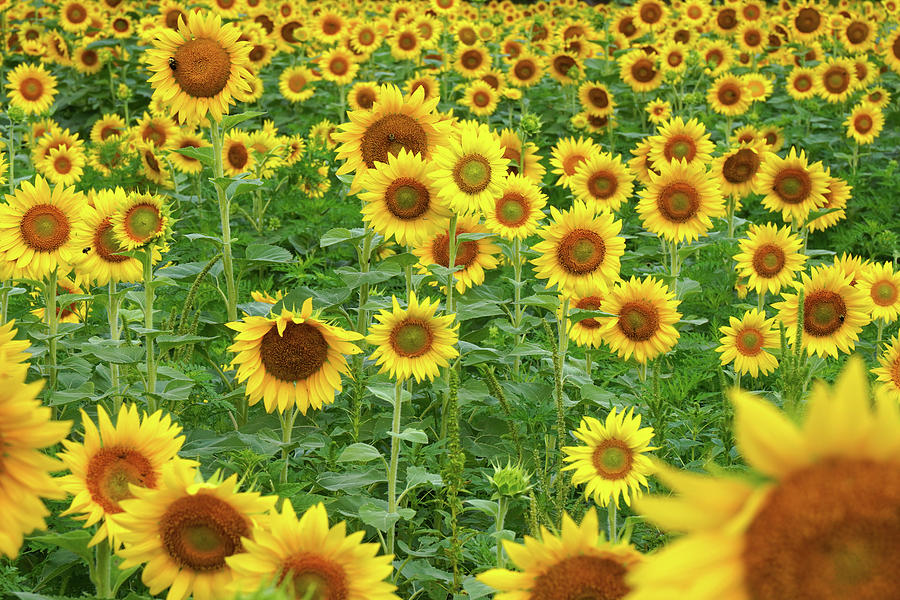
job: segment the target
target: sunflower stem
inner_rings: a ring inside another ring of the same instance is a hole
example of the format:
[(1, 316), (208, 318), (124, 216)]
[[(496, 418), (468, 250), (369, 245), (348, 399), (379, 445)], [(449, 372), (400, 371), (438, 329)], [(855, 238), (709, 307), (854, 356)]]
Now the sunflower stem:
[(736, 209), (736, 200), (733, 195), (730, 195), (727, 202), (727, 213), (728, 235), (729, 239), (734, 237), (734, 220)]
[(55, 391), (57, 383), (57, 337), (58, 325), (57, 302), (57, 281), (58, 277), (57, 270), (53, 269), (50, 274), (45, 289), (46, 311), (46, 319), (48, 327), (48, 354), (47, 358), (48, 384), (48, 394), (52, 394)]
[(95, 586), (96, 594), (97, 598), (105, 599), (113, 597), (111, 582), (111, 552), (108, 538), (103, 540), (95, 548), (95, 562), (93, 572), (93, 582)]
[(591, 353), (589, 347), (585, 346), (585, 373), (588, 378), (592, 380), (592, 358)]
[[(557, 412), (556, 435), (556, 448), (559, 458), (560, 467), (562, 462), (562, 447), (565, 442), (566, 436), (565, 410), (563, 401), (564, 385), (564, 367), (568, 341), (568, 324), (569, 298), (564, 298), (558, 320), (558, 335), (557, 350), (554, 357), (554, 371), (556, 408)], [(557, 470), (556, 483), (556, 511), (561, 525), (567, 491), (566, 479), (561, 470)]]
[(448, 268), (451, 272), (447, 275), (446, 304), (446, 310), (447, 314), (454, 314), (454, 322), (455, 320), (454, 285), (455, 283), (454, 273), (457, 251), (457, 226), (458, 216), (454, 213), (451, 218), (448, 229)]
[(279, 419), (281, 423), (282, 433), (282, 458), (284, 463), (280, 477), (280, 485), (287, 485), (289, 472), (289, 446), (291, 442), (293, 429), (299, 409), (294, 407), (288, 411), (279, 413)]
[(233, 322), (237, 320), (237, 296), (233, 269), (231, 229), (230, 224), (230, 201), (227, 197), (225, 190), (218, 181), (224, 176), (223, 155), (223, 140), (219, 123), (213, 123), (210, 129), (214, 163), (214, 176), (217, 181), (213, 183), (217, 193), (217, 198), (219, 206), (222, 235), (223, 268), (226, 286), (226, 306), (228, 322)]
[(608, 523), (609, 541), (612, 543), (617, 543), (618, 539), (617, 516), (617, 509), (615, 501), (610, 501), (607, 509)]
[[(114, 346), (118, 346), (120, 335), (118, 324), (118, 316), (119, 300), (116, 290), (116, 282), (111, 279), (108, 284), (108, 297), (107, 312), (110, 335), (110, 339)], [(117, 415), (122, 403), (122, 399), (120, 395), (118, 364), (110, 362), (109, 366), (110, 374), (111, 390), (113, 394), (113, 414)]]
[(508, 509), (509, 499), (501, 495), (497, 501), (497, 512), (495, 529), (496, 539), (496, 568), (505, 568), (505, 559), (503, 554), (502, 533), (504, 529), (505, 519)]
[(11, 116), (7, 115), (10, 121), (8, 135), (8, 147), (7, 147), (9, 163), (8, 168), (8, 177), (9, 193), (13, 195), (15, 191), (14, 174), (14, 166), (16, 153), (15, 138), (14, 134), (15, 124)]
[(885, 320), (882, 318), (876, 319), (877, 329), (877, 337), (875, 343), (875, 354), (877, 359), (878, 350), (883, 338), (883, 333), (885, 324)]
[[(397, 499), (396, 490), (400, 445), (400, 430), (402, 403), (402, 380), (398, 379), (395, 384), (395, 397), (393, 409), (390, 460), (387, 476), (388, 484), (388, 513), (389, 517), (397, 513)], [(393, 520), (387, 533), (387, 554), (394, 554), (395, 534), (396, 524)]]
[[(517, 333), (521, 326), (523, 315), (521, 300), (522, 270), (521, 247), (521, 239), (517, 236), (513, 242), (514, 293), (514, 320), (513, 325)], [(514, 372), (517, 377), (520, 371), (520, 357), (517, 355), (514, 360)], [(519, 331), (516, 335), (517, 344), (522, 342), (523, 336)]]
[(677, 289), (678, 279), (680, 271), (680, 267), (678, 253), (678, 244), (677, 240), (671, 240), (671, 260), (670, 273), (672, 280), (672, 290), (677, 295)]
[[(366, 336), (368, 325), (368, 317), (367, 312), (363, 307), (368, 302), (369, 287), (368, 283), (361, 283), (359, 293), (359, 305), (357, 317), (357, 332)], [(368, 273), (370, 268), (371, 248), (374, 235), (374, 231), (367, 228), (361, 252), (359, 253), (360, 273)]]
[(146, 386), (146, 391), (148, 410), (151, 414), (157, 411), (157, 400), (155, 396), (156, 376), (156, 369), (154, 349), (154, 336), (152, 332), (154, 325), (153, 311), (154, 295), (154, 288), (152, 284), (153, 269), (152, 264), (152, 248), (146, 248), (142, 256), (143, 268), (143, 281), (145, 297), (144, 302), (144, 326), (147, 331), (145, 335), (147, 381)]
[(765, 312), (765, 307), (766, 293), (765, 289), (758, 292), (758, 310), (761, 312)]
[(12, 280), (4, 280), (0, 285), (0, 323), (6, 324), (7, 320), (9, 296), (13, 288)]

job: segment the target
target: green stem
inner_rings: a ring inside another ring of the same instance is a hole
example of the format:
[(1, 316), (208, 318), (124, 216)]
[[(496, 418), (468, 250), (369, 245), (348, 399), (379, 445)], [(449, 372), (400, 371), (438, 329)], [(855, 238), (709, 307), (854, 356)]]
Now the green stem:
[(590, 350), (587, 346), (585, 349), (585, 373), (587, 377), (592, 379), (592, 358)]
[(218, 123), (214, 123), (210, 129), (213, 149), (215, 185), (219, 207), (222, 236), (223, 260), (223, 268), (226, 286), (226, 302), (227, 318), (229, 322), (237, 321), (237, 295), (234, 276), (233, 266), (230, 218), (230, 201), (227, 197), (225, 190), (218, 180), (224, 177), (223, 153), (223, 138)]
[(113, 597), (111, 582), (111, 552), (108, 538), (104, 540), (95, 547), (95, 555), (94, 582), (97, 598), (105, 599)]
[[(399, 439), (402, 407), (402, 381), (398, 379), (395, 384), (395, 397), (393, 409), (390, 461), (387, 474), (388, 484), (388, 515), (394, 515), (397, 511), (397, 499), (396, 490), (400, 445)], [(393, 555), (395, 540), (395, 525), (393, 521), (387, 533), (387, 553)]]
[(55, 269), (49, 274), (49, 279), (45, 287), (46, 313), (46, 319), (49, 333), (48, 344), (47, 368), (49, 381), (48, 388), (50, 394), (56, 390), (57, 380), (57, 339), (58, 325), (57, 302), (57, 281), (58, 277), (57, 270)]
[(144, 326), (147, 331), (145, 335), (147, 380), (146, 389), (148, 409), (151, 414), (156, 412), (158, 405), (155, 394), (156, 380), (156, 370), (154, 346), (154, 337), (151, 331), (154, 327), (153, 309), (154, 297), (154, 289), (152, 283), (153, 270), (152, 263), (152, 248), (146, 248), (143, 255), (143, 281), (145, 297), (144, 304)]
[(618, 539), (617, 514), (617, 508), (614, 501), (610, 501), (607, 512), (608, 520), (608, 525), (609, 541), (612, 543), (617, 543)]
[(761, 312), (765, 312), (765, 307), (766, 293), (763, 289), (763, 291), (758, 292), (758, 310)]
[(9, 161), (8, 170), (9, 170), (8, 177), (9, 193), (13, 195), (15, 190), (14, 175), (14, 167), (16, 152), (14, 131), (15, 125), (11, 117), (8, 116), (10, 120), (8, 135), (8, 149), (7, 147)]
[[(117, 348), (120, 335), (118, 324), (118, 315), (119, 301), (116, 291), (116, 282), (111, 279), (108, 285), (108, 299), (107, 312), (110, 335), (110, 339)], [(110, 374), (111, 389), (113, 393), (113, 414), (117, 415), (122, 403), (122, 399), (120, 393), (118, 364), (110, 362), (109, 366)]]
[[(521, 343), (524, 337), (519, 330), (522, 324), (523, 312), (521, 302), (522, 268), (521, 239), (516, 237), (513, 242), (514, 293), (514, 320), (513, 325), (517, 332), (515, 336), (517, 344)], [(518, 376), (520, 369), (520, 357), (517, 355), (514, 360), (514, 373)]]
[[(564, 390), (564, 367), (568, 342), (568, 321), (569, 299), (564, 298), (558, 320), (558, 331), (557, 354), (554, 363), (555, 395), (557, 416), (556, 430), (556, 448), (561, 465), (562, 447), (565, 443), (567, 429), (566, 431), (565, 411), (563, 398)], [(558, 471), (556, 482), (556, 500), (559, 522), (561, 524), (567, 490), (566, 479), (561, 471)]]
[[(452, 271), (455, 267), (457, 252), (457, 228), (458, 216), (454, 213), (451, 218), (448, 229), (448, 268)], [(455, 286), (455, 272), (450, 272), (447, 278), (446, 301), (446, 310), (447, 314), (455, 314), (454, 292)]]
[(496, 523), (496, 527), (495, 529), (497, 538), (496, 541), (496, 568), (503, 568), (505, 565), (505, 559), (503, 555), (503, 547), (501, 534), (504, 529), (505, 517), (507, 515), (509, 499), (501, 495), (498, 499)]
[[(367, 311), (363, 308), (368, 301), (369, 287), (368, 283), (363, 283), (360, 285), (359, 298), (359, 305), (357, 319), (357, 332), (363, 335), (366, 335), (368, 324), (368, 318)], [(369, 273), (372, 241), (374, 237), (374, 231), (367, 229), (361, 253), (359, 255), (360, 273)]]
[(733, 195), (729, 195), (727, 202), (727, 213), (728, 235), (729, 239), (734, 237), (734, 220), (736, 209), (736, 200)]
[(12, 280), (4, 281), (0, 285), (0, 323), (6, 323), (7, 321), (9, 295), (13, 288)]
[(876, 320), (877, 326), (877, 338), (875, 343), (875, 347), (876, 357), (879, 350), (879, 347), (882, 341), (884, 328), (885, 324), (885, 320), (881, 318)]
[(670, 273), (672, 280), (672, 290), (677, 294), (677, 285), (680, 268), (678, 253), (678, 242), (674, 240), (671, 243), (671, 256)]
[(280, 413), (279, 418), (281, 423), (283, 448), (282, 446), (282, 458), (284, 463), (279, 482), (283, 485), (288, 482), (289, 468), (289, 445), (292, 439), (292, 433), (296, 418), (299, 412), (299, 408), (293, 407), (287, 411)]

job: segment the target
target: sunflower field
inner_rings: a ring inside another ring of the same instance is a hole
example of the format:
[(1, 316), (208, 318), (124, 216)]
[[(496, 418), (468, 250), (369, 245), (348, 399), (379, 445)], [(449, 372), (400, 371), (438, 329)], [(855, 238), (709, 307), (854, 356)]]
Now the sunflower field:
[(900, 104), (900, 0), (643, 0), (592, 5), (574, 0), (406, 0), (0, 0), (0, 187), (0, 407), (0, 597), (13, 599), (230, 600), (900, 600)]

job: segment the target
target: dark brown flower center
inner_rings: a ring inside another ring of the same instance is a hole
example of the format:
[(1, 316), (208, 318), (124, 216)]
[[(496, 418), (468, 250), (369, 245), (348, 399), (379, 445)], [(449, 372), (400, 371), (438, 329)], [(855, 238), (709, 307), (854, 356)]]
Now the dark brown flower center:
[(761, 162), (758, 154), (752, 150), (746, 148), (742, 148), (725, 160), (723, 164), (723, 176), (730, 184), (740, 184), (749, 181), (757, 172), (760, 166)]
[(873, 122), (872, 118), (868, 115), (859, 115), (854, 118), (853, 124), (856, 131), (861, 134), (867, 134), (873, 127)]
[(729, 106), (734, 105), (741, 101), (742, 92), (740, 86), (735, 83), (728, 82), (720, 85), (716, 92), (717, 99), (722, 105)]
[(42, 81), (36, 77), (27, 77), (20, 83), (19, 90), (22, 96), (27, 100), (31, 102), (36, 101), (42, 97), (44, 93), (44, 86)]
[(786, 261), (786, 255), (783, 249), (774, 244), (765, 244), (757, 249), (754, 253), (752, 259), (752, 263), (754, 271), (759, 277), (766, 278), (771, 278), (780, 274), (784, 268)]
[(623, 305), (619, 310), (619, 316), (617, 322), (617, 327), (624, 336), (635, 343), (649, 340), (656, 334), (660, 325), (658, 312), (655, 306), (646, 300), (634, 300)]
[(798, 168), (788, 168), (780, 171), (775, 176), (773, 188), (782, 201), (788, 204), (797, 204), (801, 203), (807, 199), (812, 189), (812, 183), (809, 175), (805, 170)]
[(535, 64), (529, 59), (518, 61), (513, 70), (516, 77), (517, 78), (522, 81), (528, 81), (534, 76), (537, 69)]
[(430, 195), (428, 189), (418, 180), (407, 177), (401, 177), (394, 180), (386, 189), (384, 195), (385, 204), (392, 215), (401, 220), (414, 220), (426, 213), (430, 204)]
[(319, 372), (328, 359), (329, 346), (319, 328), (308, 323), (298, 323), (288, 322), (282, 335), (278, 335), (278, 328), (273, 324), (271, 328), (260, 341), (260, 357), (267, 374), (283, 382), (293, 382), (302, 381)]
[(587, 555), (581, 555), (565, 558), (553, 564), (534, 580), (528, 600), (618, 600), (624, 598), (631, 591), (625, 581), (626, 566), (611, 558)]
[(226, 153), (227, 160), (230, 166), (235, 169), (242, 169), (247, 163), (249, 159), (249, 153), (247, 148), (241, 143), (230, 144)]
[(160, 519), (158, 528), (163, 547), (171, 559), (179, 566), (197, 572), (214, 572), (226, 568), (225, 558), (243, 550), (241, 538), (250, 536), (250, 522), (225, 500), (200, 492), (194, 495), (186, 495), (172, 502)]
[(128, 260), (128, 256), (120, 254), (121, 248), (115, 238), (110, 218), (107, 218), (96, 228), (93, 239), (93, 248), (98, 255), (105, 261), (111, 263), (120, 263)]
[(811, 293), (804, 298), (804, 333), (817, 337), (827, 337), (839, 330), (842, 326), (847, 313), (847, 308), (843, 299), (838, 293), (828, 290), (820, 290)]
[[(587, 296), (580, 299), (575, 303), (575, 308), (586, 311), (599, 310), (602, 304), (602, 297), (596, 295), (594, 296)], [(596, 318), (590, 317), (579, 321), (578, 320), (578, 325), (583, 328), (592, 329), (600, 328), (601, 324)]]
[(847, 90), (851, 81), (851, 76), (848, 70), (840, 66), (832, 66), (826, 70), (823, 76), (823, 85), (827, 91), (834, 94), (838, 94)]
[[(467, 240), (469, 241), (458, 242), (454, 265), (459, 266), (468, 267), (476, 261), (479, 251), (478, 241), (474, 240)], [(436, 236), (432, 244), (432, 254), (437, 265), (449, 267), (449, 237), (446, 233)], [(457, 235), (467, 232), (462, 230), (458, 229)]]
[(285, 578), (290, 577), (295, 600), (346, 600), (350, 594), (347, 582), (347, 574), (341, 565), (318, 554), (308, 553), (303, 553), (291, 556), (284, 561), (278, 582), (279, 586)]
[(820, 13), (815, 8), (805, 7), (799, 10), (794, 22), (796, 29), (802, 33), (813, 33), (818, 29), (822, 21)]
[(206, 38), (198, 38), (183, 43), (174, 53), (174, 65), (173, 76), (181, 89), (187, 94), (195, 98), (207, 98), (214, 97), (226, 87), (231, 77), (231, 59), (229, 54), (218, 41)]
[(698, 192), (691, 184), (684, 182), (675, 182), (666, 186), (659, 195), (656, 203), (660, 213), (665, 219), (673, 223), (684, 223), (695, 217), (700, 207), (700, 198)]
[(587, 188), (590, 194), (595, 198), (603, 200), (607, 199), (613, 196), (616, 192), (619, 184), (616, 175), (610, 171), (606, 170), (601, 170), (593, 173), (588, 177), (587, 184)]
[(652, 81), (656, 75), (655, 67), (652, 61), (646, 58), (640, 58), (632, 65), (630, 70), (633, 78), (640, 83), (646, 83)]
[(396, 156), (400, 149), (404, 149), (411, 153), (418, 154), (424, 154), (427, 148), (428, 139), (425, 130), (414, 118), (403, 114), (389, 114), (373, 122), (364, 132), (360, 146), (363, 160), (367, 167), (372, 168), (375, 162), (387, 162), (389, 154)]

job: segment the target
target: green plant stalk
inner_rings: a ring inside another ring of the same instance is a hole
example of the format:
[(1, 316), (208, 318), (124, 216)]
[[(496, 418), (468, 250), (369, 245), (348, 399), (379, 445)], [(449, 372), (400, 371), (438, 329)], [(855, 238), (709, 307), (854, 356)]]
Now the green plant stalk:
[(158, 405), (155, 395), (156, 379), (156, 369), (153, 334), (149, 330), (154, 328), (153, 306), (154, 302), (154, 289), (152, 283), (153, 270), (152, 263), (152, 248), (146, 248), (142, 257), (143, 267), (143, 280), (145, 297), (144, 304), (144, 326), (148, 331), (145, 335), (146, 361), (146, 388), (148, 409), (151, 414), (157, 411)]
[[(451, 218), (448, 229), (448, 269), (452, 270), (455, 269), (455, 265), (457, 253), (457, 228), (458, 216), (454, 213)], [(446, 302), (446, 310), (447, 314), (454, 314), (454, 322), (456, 321), (454, 292), (455, 284), (455, 272), (450, 272), (447, 277)]]
[(48, 353), (47, 357), (48, 385), (48, 393), (55, 392), (57, 383), (57, 339), (58, 325), (57, 302), (57, 281), (58, 277), (57, 270), (55, 269), (50, 273), (48, 281), (45, 287), (46, 317), (48, 328)]
[(765, 309), (766, 291), (763, 290), (758, 292), (758, 310), (763, 313)]
[(491, 367), (488, 367), (483, 369), (486, 384), (490, 393), (496, 397), (503, 411), (506, 416), (509, 429), (517, 455), (518, 463), (521, 464), (523, 460), (523, 450), (517, 426), (517, 422), (513, 417), (510, 404)]
[(12, 289), (12, 280), (5, 280), (0, 283), (0, 323), (6, 323), (7, 321), (9, 296)]
[(670, 274), (672, 278), (672, 289), (677, 295), (677, 285), (680, 272), (680, 264), (678, 254), (678, 242), (674, 240), (671, 243), (671, 255)]
[[(387, 476), (388, 484), (388, 514), (392, 515), (397, 512), (397, 496), (396, 491), (400, 445), (399, 439), (402, 407), (402, 380), (398, 379), (395, 384), (395, 399), (393, 408), (390, 459)], [(387, 553), (393, 555), (394, 551), (396, 522), (392, 522), (387, 533)]]
[(8, 147), (7, 147), (9, 163), (8, 168), (8, 177), (9, 193), (13, 195), (15, 190), (14, 175), (14, 167), (16, 151), (14, 131), (15, 127), (14, 121), (7, 115), (10, 121), (8, 135)]
[[(230, 201), (227, 197), (225, 191), (219, 183), (215, 183), (220, 214), (222, 237), (223, 270), (226, 284), (226, 306), (228, 322), (233, 322), (237, 320), (237, 295), (234, 276), (230, 219)], [(210, 128), (214, 162), (214, 176), (217, 180), (224, 177), (223, 155), (223, 139), (219, 124), (215, 122)]]
[(585, 349), (585, 373), (587, 377), (592, 379), (592, 358), (590, 348), (586, 346)]
[(736, 201), (733, 195), (729, 195), (727, 202), (727, 212), (728, 234), (729, 239), (734, 237), (734, 220), (736, 209)]
[[(111, 279), (108, 284), (108, 299), (107, 312), (110, 335), (110, 339), (117, 347), (120, 335), (118, 324), (118, 305), (119, 301), (116, 292), (116, 282)], [(110, 373), (111, 390), (113, 394), (113, 414), (117, 415), (122, 403), (122, 399), (120, 394), (119, 375), (119, 365), (110, 361), (109, 365)]]
[[(357, 332), (366, 336), (368, 325), (368, 316), (367, 311), (363, 308), (368, 301), (369, 287), (368, 283), (361, 283), (359, 293), (359, 305), (357, 317)], [(371, 248), (374, 235), (374, 231), (367, 228), (363, 243), (362, 249), (359, 253), (360, 273), (368, 273), (370, 268)]]
[[(554, 374), (557, 417), (556, 430), (556, 449), (559, 457), (558, 464), (562, 467), (562, 447), (565, 442), (566, 436), (565, 410), (563, 401), (564, 383), (564, 367), (568, 342), (568, 321), (569, 301), (567, 297), (563, 302), (558, 321), (558, 336), (557, 351), (554, 357)], [(556, 506), (560, 525), (561, 524), (567, 490), (566, 479), (561, 470), (557, 470), (556, 489)]]
[(291, 442), (293, 429), (297, 415), (299, 411), (298, 407), (293, 407), (287, 411), (279, 413), (279, 419), (281, 423), (283, 448), (282, 446), (282, 458), (284, 462), (283, 468), (280, 477), (280, 483), (283, 485), (288, 482), (289, 468), (289, 450), (288, 446)]
[(505, 519), (508, 509), (509, 499), (503, 496), (499, 496), (497, 502), (497, 512), (495, 529), (497, 537), (496, 544), (496, 568), (503, 568), (505, 565), (505, 560), (503, 554), (503, 547), (501, 534), (504, 528)]
[(617, 509), (615, 501), (609, 501), (607, 512), (608, 520), (608, 525), (609, 541), (612, 543), (617, 543), (618, 539), (617, 514)]
[(883, 338), (883, 333), (885, 325), (885, 321), (882, 317), (876, 320), (877, 326), (877, 336), (875, 344), (875, 352), (877, 357), (879, 349), (881, 343)]
[[(523, 313), (521, 301), (522, 268), (521, 243), (521, 239), (517, 236), (513, 242), (514, 293), (514, 320), (513, 324), (514, 328), (518, 330), (521, 326), (523, 318)], [(514, 360), (514, 373), (518, 376), (520, 369), (520, 357), (516, 356)], [(524, 338), (523, 334), (517, 332), (516, 337), (517, 344), (521, 343)]]
[(112, 593), (111, 577), (111, 552), (108, 539), (105, 539), (95, 547), (95, 561), (92, 577), (96, 592), (97, 598), (105, 599), (114, 597)]

